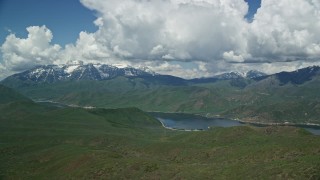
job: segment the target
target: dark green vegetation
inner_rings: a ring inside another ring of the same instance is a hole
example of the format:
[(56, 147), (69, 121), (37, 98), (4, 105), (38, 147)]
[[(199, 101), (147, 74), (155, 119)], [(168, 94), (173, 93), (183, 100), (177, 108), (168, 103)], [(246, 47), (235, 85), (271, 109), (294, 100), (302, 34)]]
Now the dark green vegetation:
[(249, 122), (278, 123), (290, 122), (293, 123), (311, 123), (320, 124), (320, 67), (310, 67), (294, 72), (284, 72), (270, 76), (266, 76), (254, 79), (239, 78), (233, 79), (219, 79), (211, 78), (207, 79), (185, 80), (167, 76), (125, 77), (121, 76), (111, 79), (99, 81), (88, 80), (70, 81), (63, 81), (52, 83), (40, 83), (17, 79), (14, 75), (1, 82), (4, 84), (15, 89), (26, 96), (36, 100), (42, 99), (83, 106), (91, 106), (107, 108), (117, 108), (136, 107), (145, 111), (177, 112), (201, 114), (208, 116), (220, 116), (237, 119)]
[(4, 89), (7, 94), (16, 94), (9, 100), (0, 104), (0, 179), (139, 179), (291, 179), (318, 179), (320, 175), (320, 138), (298, 128), (288, 127), (273, 127), (259, 128), (249, 127), (215, 128), (208, 131), (198, 132), (192, 132), (172, 131), (162, 128), (158, 121), (136, 108), (112, 109), (94, 109), (88, 110), (80, 108), (61, 108), (40, 105), (30, 101), (8, 89)]
[(5, 86), (1, 85), (0, 86), (0, 104), (3, 104), (8, 103), (14, 101), (30, 101), (29, 99), (16, 92), (9, 88)]

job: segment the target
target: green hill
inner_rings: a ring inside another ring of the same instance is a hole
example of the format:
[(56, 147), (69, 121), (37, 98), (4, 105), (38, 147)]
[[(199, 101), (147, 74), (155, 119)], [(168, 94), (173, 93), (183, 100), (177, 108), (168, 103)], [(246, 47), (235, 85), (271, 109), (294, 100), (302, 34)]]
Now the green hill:
[[(313, 67), (290, 73), (286, 72), (254, 79), (237, 78), (220, 80), (212, 78), (189, 81), (169, 76), (130, 77), (118, 76), (112, 79), (97, 81), (86, 80), (60, 81), (56, 79), (49, 83), (45, 81), (47, 76), (43, 76), (44, 81), (40, 83), (35, 79), (31, 79), (27, 76), (12, 76), (1, 82), (12, 89), (0, 85), (0, 179), (320, 179), (320, 138), (300, 128), (281, 126), (255, 127), (247, 126), (224, 128), (211, 128), (207, 131), (190, 132), (169, 130), (162, 127), (161, 123), (145, 111), (184, 112), (209, 116), (222, 116), (241, 119), (245, 121), (270, 123), (275, 122), (320, 123), (320, 96), (319, 92), (320, 68)], [(79, 107), (60, 106), (35, 102), (27, 98), (38, 100), (50, 100), (79, 106)], [(99, 108), (85, 109), (80, 106), (94, 106)]]
[(15, 101), (30, 101), (29, 99), (18, 93), (13, 90), (12, 89), (2, 85), (0, 85), (0, 104), (3, 104)]
[(183, 85), (179, 86), (173, 86), (156, 84), (148, 84), (142, 79), (131, 79), (122, 77), (106, 81), (88, 81), (66, 82), (47, 84), (41, 84), (29, 86), (25, 86), (16, 89), (21, 93), (33, 99), (42, 99), (51, 100), (68, 104), (75, 104), (81, 106), (91, 106), (107, 108), (121, 108), (136, 107), (145, 111), (178, 112), (201, 114), (209, 116), (222, 116), (241, 119), (245, 121), (270, 123), (271, 122), (276, 122), (311, 123), (320, 124), (320, 97), (318, 91), (320, 87), (317, 79), (312, 80), (300, 85), (287, 84), (282, 86), (277, 79), (270, 78), (260, 81), (246, 80), (247, 85), (245, 88), (233, 86), (234, 81), (225, 80), (212, 83)]
[(273, 75), (260, 77), (255, 79), (240, 78), (232, 79), (218, 79), (214, 78), (191, 80), (176, 79), (172, 77), (161, 76), (161, 78), (152, 76), (144, 77), (131, 77), (119, 76), (112, 79), (98, 81), (92, 80), (58, 81), (54, 83), (49, 83), (43, 82), (39, 83), (27, 79), (15, 78), (20, 74), (6, 78), (2, 83), (9, 87), (13, 88), (20, 93), (32, 99), (39, 100), (50, 100), (68, 104), (83, 106), (92, 106), (104, 108), (124, 108), (135, 107), (144, 111), (177, 112), (199, 114), (207, 116), (220, 116), (237, 119), (249, 122), (272, 123), (283, 123), (287, 122), (296, 123), (309, 123), (320, 124), (320, 95), (318, 92), (320, 88), (320, 67), (309, 67), (293, 72), (284, 72)]
[(147, 114), (136, 108), (114, 109), (94, 109), (46, 107), (32, 102), (13, 102), (0, 106), (0, 179), (200, 179), (316, 179), (320, 177), (320, 150), (319, 152), (320, 138), (298, 128), (288, 127), (272, 127), (260, 128), (248, 127), (214, 128), (208, 131), (194, 132), (171, 131), (163, 128), (159, 122)]

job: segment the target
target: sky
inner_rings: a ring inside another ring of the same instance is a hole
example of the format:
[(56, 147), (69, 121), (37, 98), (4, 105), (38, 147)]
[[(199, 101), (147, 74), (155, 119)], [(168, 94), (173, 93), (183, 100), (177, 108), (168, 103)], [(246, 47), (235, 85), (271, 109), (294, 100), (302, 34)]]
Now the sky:
[(6, 37), (10, 32), (14, 33), (19, 37), (26, 37), (27, 35), (26, 27), (33, 26), (38, 26), (45, 25), (53, 32), (54, 36), (52, 43), (57, 43), (61, 45), (64, 45), (68, 43), (72, 43), (76, 41), (81, 31), (95, 32), (98, 28), (92, 23), (96, 18), (94, 11), (89, 10), (82, 5), (79, 0), (62, 0), (64, 1), (56, 0), (0, 0), (0, 43), (3, 43)]
[(246, 3), (248, 3), (248, 7), (249, 6), (247, 14), (246, 13), (245, 17), (249, 22), (252, 22), (255, 14), (256, 14), (257, 10), (261, 7), (261, 0), (245, 0)]
[(26, 70), (37, 65), (54, 64), (64, 64), (70, 61), (82, 61), (86, 63), (99, 63), (117, 65), (127, 65), (135, 67), (147, 67), (156, 72), (187, 78), (208, 77), (225, 72), (235, 71), (244, 72), (251, 70), (256, 70), (271, 74), (282, 71), (291, 71), (301, 68), (314, 65), (320, 65), (320, 36), (317, 35), (320, 30), (320, 0), (314, 0), (285, 0), (140, 0), (66, 0), (62, 1), (52, 0), (0, 0), (0, 79), (12, 74)]

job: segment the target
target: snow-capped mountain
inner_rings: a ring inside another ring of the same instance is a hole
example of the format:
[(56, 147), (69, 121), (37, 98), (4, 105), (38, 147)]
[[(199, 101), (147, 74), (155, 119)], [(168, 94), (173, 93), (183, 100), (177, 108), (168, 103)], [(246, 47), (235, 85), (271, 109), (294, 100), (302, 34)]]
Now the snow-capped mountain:
[(266, 76), (268, 75), (264, 73), (259, 71), (253, 70), (251, 70), (249, 71), (245, 74), (246, 79), (247, 78), (248, 78), (252, 79), (261, 77)]
[(119, 76), (130, 77), (149, 76), (153, 76), (156, 74), (150, 70), (146, 71), (145, 69), (137, 69), (130, 67), (119, 68), (115, 66), (108, 65), (102, 64), (96, 64), (70, 63), (72, 64), (60, 65), (46, 65), (38, 66), (29, 70), (13, 75), (13, 77), (17, 78), (24, 81), (43, 82), (51, 83), (53, 82), (71, 80), (102, 80), (111, 79)]
[(252, 79), (268, 75), (264, 73), (259, 71), (253, 70), (251, 70), (245, 73), (235, 72), (224, 73), (219, 75), (214, 76), (214, 78), (221, 80), (235, 79), (246, 78)]
[(100, 64), (84, 64), (80, 62), (74, 62), (63, 65), (46, 65), (38, 66), (26, 71), (10, 76), (1, 82), (4, 83), (10, 84), (18, 82), (16, 80), (22, 81), (24, 84), (33, 83), (50, 83), (64, 81), (94, 80), (98, 81), (112, 79), (120, 76), (125, 77), (138, 77), (150, 82), (155, 83), (175, 85), (184, 85), (188, 83), (211, 83), (222, 80), (240, 80), (244, 78), (253, 79), (259, 81), (271, 77), (277, 78), (283, 84), (290, 82), (294, 84), (301, 84), (311, 79), (315, 76), (320, 76), (320, 67), (314, 66), (305, 68), (292, 72), (282, 72), (271, 75), (267, 75), (261, 72), (252, 70), (245, 73), (233, 72), (226, 73), (207, 78), (188, 79), (188, 80), (173, 76), (157, 74), (146, 67), (135, 68), (128, 66), (117, 67), (112, 65)]
[(243, 74), (236, 72), (228, 72), (230, 73), (225, 73), (218, 75), (217, 75), (213, 77), (219, 80), (235, 79), (243, 78), (244, 76)]

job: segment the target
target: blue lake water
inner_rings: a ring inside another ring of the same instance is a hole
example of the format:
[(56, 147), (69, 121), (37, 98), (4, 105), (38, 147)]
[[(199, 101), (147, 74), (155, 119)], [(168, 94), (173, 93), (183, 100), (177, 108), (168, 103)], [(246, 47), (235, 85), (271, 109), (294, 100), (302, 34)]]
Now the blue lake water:
[(206, 130), (210, 127), (224, 127), (241, 126), (245, 124), (236, 121), (223, 118), (207, 118), (200, 116), (188, 114), (168, 113), (152, 113), (152, 115), (158, 119), (165, 127), (173, 129), (188, 130)]
[[(175, 113), (149, 113), (158, 119), (166, 128), (181, 130), (208, 130), (209, 127), (223, 127), (242, 126), (246, 124), (240, 122), (223, 118), (208, 118), (196, 115), (189, 114)], [(297, 125), (296, 127), (304, 128), (305, 129), (313, 134), (318, 135), (320, 135), (320, 127), (318, 126), (306, 125)], [(36, 101), (41, 104), (54, 107), (61, 108), (69, 107), (68, 105), (62, 104), (57, 102), (47, 101)], [(258, 126), (264, 126), (266, 125), (251, 124), (249, 125)]]
[[(188, 114), (170, 113), (152, 113), (152, 115), (158, 119), (166, 128), (181, 130), (208, 130), (209, 127), (223, 127), (242, 126), (246, 124), (237, 121), (221, 118), (207, 118), (200, 116)], [(303, 128), (312, 133), (316, 135), (320, 135), (320, 127), (314, 126), (302, 125), (298, 126), (299, 125), (295, 126), (298, 127)], [(249, 125), (258, 126), (266, 126), (264, 125), (259, 125), (251, 124)]]
[(315, 135), (320, 135), (320, 127), (310, 126), (296, 126), (302, 128), (303, 128)]

